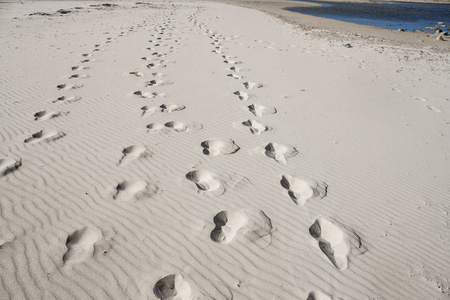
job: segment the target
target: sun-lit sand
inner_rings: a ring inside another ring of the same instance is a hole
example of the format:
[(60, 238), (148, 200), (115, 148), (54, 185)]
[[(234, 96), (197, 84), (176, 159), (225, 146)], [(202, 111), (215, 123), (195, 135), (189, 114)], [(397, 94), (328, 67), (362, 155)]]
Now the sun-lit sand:
[(0, 178), (0, 299), (301, 299), (306, 300), (421, 299), (450, 299), (450, 232), (449, 224), (450, 160), (450, 57), (445, 50), (448, 41), (434, 41), (421, 47), (411, 43), (383, 41), (375, 29), (374, 38), (317, 28), (306, 29), (282, 13), (276, 15), (231, 4), (204, 2), (116, 2), (112, 5), (99, 2), (49, 2), (1, 3)]

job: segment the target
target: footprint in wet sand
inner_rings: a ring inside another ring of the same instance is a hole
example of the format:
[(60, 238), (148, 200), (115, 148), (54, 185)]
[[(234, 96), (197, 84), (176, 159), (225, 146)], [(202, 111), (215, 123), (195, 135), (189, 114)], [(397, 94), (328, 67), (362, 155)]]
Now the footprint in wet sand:
[(94, 251), (94, 245), (102, 238), (102, 234), (101, 230), (96, 227), (85, 227), (80, 229), (69, 235), (67, 239), (66, 244), (68, 251), (64, 254), (63, 259), (64, 264), (71, 264), (81, 262), (86, 260), (93, 255)]
[(311, 180), (306, 180), (297, 178), (290, 175), (283, 175), (280, 182), (282, 186), (286, 189), (287, 193), (292, 200), (298, 205), (303, 206), (308, 200), (313, 199), (322, 199), (327, 195), (327, 191), (328, 185), (323, 182), (318, 182)]
[(202, 170), (196, 170), (189, 172), (186, 174), (186, 178), (197, 185), (198, 193), (200, 193), (201, 194), (205, 192), (215, 191), (221, 189), (222, 187), (221, 182), (216, 179), (214, 174), (208, 171)]
[(154, 287), (153, 291), (155, 295), (158, 299), (165, 300), (191, 300), (191, 288), (187, 281), (179, 274), (172, 274), (167, 276), (166, 276), (157, 281)]
[(272, 128), (268, 126), (265, 126), (261, 124), (254, 120), (249, 119), (249, 120), (242, 122), (243, 125), (247, 127), (249, 127), (251, 133), (254, 134), (259, 135), (263, 132), (272, 130)]
[(316, 239), (321, 250), (335, 267), (340, 270), (345, 270), (348, 266), (348, 256), (352, 251), (353, 249), (361, 254), (365, 253), (367, 250), (362, 244), (361, 238), (350, 228), (333, 220), (333, 222), (323, 217), (318, 217), (309, 229), (311, 236)]
[(3, 176), (7, 175), (7, 174), (12, 172), (18, 169), (22, 164), (21, 160), (17, 161), (14, 159), (7, 157), (5, 157), (0, 159), (0, 177)]
[(113, 197), (114, 200), (119, 201), (129, 201), (137, 199), (140, 193), (141, 193), (146, 190), (146, 189), (148, 185), (144, 180), (138, 179), (131, 179), (133, 180), (124, 181), (120, 183), (116, 186), (116, 192), (114, 196)]
[(47, 120), (61, 116), (63, 114), (60, 112), (48, 111), (48, 112), (44, 110), (45, 111), (41, 111), (34, 114), (35, 120), (36, 121), (42, 121)]
[(236, 145), (234, 141), (231, 139), (217, 139), (215, 140), (207, 140), (202, 142), (201, 145), (203, 148), (203, 153), (206, 155), (212, 156), (216, 156), (220, 154), (226, 155), (233, 154), (240, 150), (240, 147)]
[(249, 111), (257, 117), (260, 117), (267, 114), (273, 114), (277, 113), (277, 111), (276, 109), (272, 107), (268, 107), (263, 105), (257, 104), (252, 104), (247, 107)]
[(160, 106), (161, 112), (169, 113), (184, 110), (186, 107), (182, 105), (170, 104), (163, 104)]
[(122, 154), (123, 152), (123, 155), (119, 162), (119, 165), (124, 165), (128, 163), (145, 155), (147, 150), (145, 146), (141, 145), (133, 145), (123, 149)]
[(280, 163), (285, 164), (287, 163), (287, 158), (291, 158), (297, 156), (298, 152), (295, 148), (291, 146), (274, 143), (270, 143), (265, 146), (265, 150), (264, 152), (266, 156), (275, 160)]
[(243, 101), (247, 101), (249, 99), (249, 95), (246, 93), (242, 91), (237, 91), (233, 93), (235, 94), (233, 95), (237, 95), (240, 100)]
[(53, 141), (63, 137), (66, 135), (62, 132), (55, 130), (42, 130), (36, 133), (35, 133), (30, 137), (24, 140), (24, 143), (35, 143), (43, 141)]
[(53, 103), (62, 102), (72, 103), (70, 102), (76, 102), (82, 99), (80, 98), (82, 97), (71, 96), (67, 97), (65, 96), (61, 96), (63, 97), (59, 97), (55, 100), (51, 102)]
[(243, 84), (246, 89), (250, 90), (256, 88), (262, 88), (263, 86), (264, 85), (253, 82), (244, 82)]
[(215, 227), (211, 232), (210, 236), (212, 241), (221, 244), (228, 244), (239, 234), (244, 236), (257, 243), (262, 246), (268, 246), (271, 242), (272, 223), (270, 218), (261, 210), (250, 208), (246, 209), (224, 210), (215, 215), (214, 219)]

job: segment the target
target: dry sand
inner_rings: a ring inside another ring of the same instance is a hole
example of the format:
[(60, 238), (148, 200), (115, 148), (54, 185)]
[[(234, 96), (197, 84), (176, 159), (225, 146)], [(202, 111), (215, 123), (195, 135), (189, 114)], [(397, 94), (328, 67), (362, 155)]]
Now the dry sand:
[[(450, 257), (449, 204), (450, 180), (450, 138), (449, 57), (444, 48), (420, 47), (337, 33), (318, 28), (306, 30), (259, 11), (221, 3), (169, 2), (145, 4), (121, 2), (111, 7), (92, 2), (30, 2), (1, 4), (0, 175), (0, 299), (302, 299), (306, 300), (369, 299), (450, 299)], [(56, 13), (60, 9), (69, 9), (70, 13)]]

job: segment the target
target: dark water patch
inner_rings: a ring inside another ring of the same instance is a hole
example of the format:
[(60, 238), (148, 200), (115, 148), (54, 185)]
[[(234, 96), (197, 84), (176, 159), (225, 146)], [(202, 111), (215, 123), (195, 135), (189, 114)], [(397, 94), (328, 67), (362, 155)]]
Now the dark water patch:
[(287, 10), (309, 15), (360, 24), (396, 30), (401, 28), (410, 31), (414, 31), (421, 30), (431, 32), (435, 31), (431, 29), (425, 29), (428, 27), (438, 28), (444, 31), (450, 30), (450, 4), (421, 3), (407, 2), (386, 2), (364, 3), (335, 2), (317, 1), (300, 1), (302, 2), (315, 3), (323, 6), (317, 7), (296, 7), (286, 8)]

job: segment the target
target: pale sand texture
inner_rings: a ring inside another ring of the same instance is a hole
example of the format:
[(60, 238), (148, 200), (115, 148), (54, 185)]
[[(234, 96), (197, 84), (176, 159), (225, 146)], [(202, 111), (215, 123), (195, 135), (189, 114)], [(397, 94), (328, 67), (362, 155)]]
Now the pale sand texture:
[[(322, 39), (259, 11), (216, 3), (156, 3), (144, 5), (122, 3), (117, 7), (90, 7), (91, 2), (34, 2), (1, 5), (0, 176), (0, 299), (254, 299), (421, 299), (450, 299), (450, 242), (449, 237), (450, 147), (449, 56), (425, 50), (354, 40), (350, 49), (333, 40)], [(26, 16), (34, 12), (49, 12), (78, 6), (82, 8), (66, 15)]]

